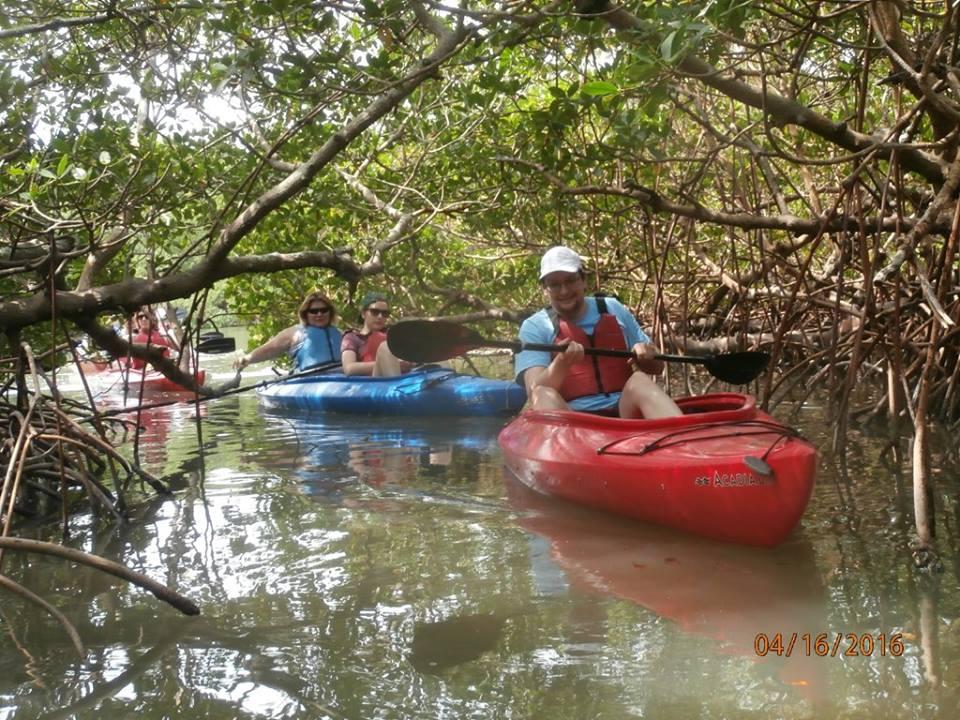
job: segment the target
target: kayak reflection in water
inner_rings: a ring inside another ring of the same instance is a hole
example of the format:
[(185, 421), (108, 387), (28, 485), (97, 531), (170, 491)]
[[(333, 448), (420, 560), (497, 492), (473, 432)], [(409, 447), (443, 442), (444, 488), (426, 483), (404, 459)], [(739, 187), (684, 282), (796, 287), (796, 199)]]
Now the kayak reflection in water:
[(233, 362), (236, 369), (241, 370), (250, 364), (272, 359), (286, 353), (292, 358), (298, 371), (319, 365), (339, 362), (341, 357), (340, 348), (342, 334), (334, 324), (337, 317), (337, 311), (333, 302), (324, 294), (315, 290), (305, 297), (297, 311), (301, 322), (285, 329), (263, 344)]
[[(553, 354), (543, 351), (524, 350), (515, 356), (516, 381), (524, 385), (533, 410), (572, 410), (617, 415), (626, 418), (653, 418), (677, 416), (682, 412), (669, 396), (648, 375), (660, 375), (665, 364), (655, 358), (657, 350), (628, 308), (613, 297), (585, 297), (586, 283), (581, 257), (569, 247), (557, 246), (548, 250), (541, 259), (540, 283), (550, 306), (523, 321), (519, 338), (525, 343), (566, 345), (566, 351)], [(584, 353), (584, 345), (601, 348), (632, 351), (635, 357), (628, 362), (620, 358), (588, 356)]]
[[(700, 660), (722, 663), (727, 656), (741, 656), (764, 668), (757, 676), (768, 676), (813, 700), (827, 696), (829, 666), (813, 653), (804, 653), (800, 641), (792, 654), (757, 651), (757, 636), (816, 637), (827, 624), (827, 598), (813, 544), (802, 534), (776, 548), (764, 550), (721, 543), (672, 530), (609, 515), (543, 496), (509, 474), (504, 477), (507, 500), (519, 527), (528, 532), (530, 575), (538, 595), (573, 602), (579, 596), (632, 602), (671, 622), (681, 633), (715, 640), (714, 657)], [(594, 601), (577, 606), (578, 622), (568, 624), (584, 636), (594, 631), (601, 637), (608, 632), (608, 612), (603, 612), (598, 625), (582, 613), (584, 605), (602, 606)]]
[(391, 313), (389, 303), (385, 295), (379, 292), (372, 291), (366, 293), (362, 299), (360, 320), (363, 326), (358, 330), (351, 330), (344, 334), (341, 345), (343, 373), (350, 376), (394, 377), (410, 371), (414, 364), (399, 359), (389, 351), (386, 341), (386, 325)]

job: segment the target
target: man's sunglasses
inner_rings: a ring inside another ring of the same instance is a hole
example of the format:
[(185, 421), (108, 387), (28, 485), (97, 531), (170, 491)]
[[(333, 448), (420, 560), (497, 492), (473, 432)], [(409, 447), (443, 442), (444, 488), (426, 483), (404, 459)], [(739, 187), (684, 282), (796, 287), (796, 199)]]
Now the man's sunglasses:
[(384, 310), (373, 308), (368, 308), (369, 312), (378, 317), (382, 317), (386, 318), (391, 316), (391, 312), (389, 309)]
[(330, 312), (331, 308), (329, 307), (320, 307), (318, 308), (308, 308), (306, 312), (311, 315), (318, 314), (325, 314)]

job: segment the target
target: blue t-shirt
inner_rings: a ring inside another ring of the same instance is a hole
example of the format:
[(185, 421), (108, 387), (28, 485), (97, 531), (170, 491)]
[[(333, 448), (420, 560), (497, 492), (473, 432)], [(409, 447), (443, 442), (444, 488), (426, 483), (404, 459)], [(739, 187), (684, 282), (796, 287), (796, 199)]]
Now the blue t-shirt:
[[(555, 340), (556, 330), (546, 308), (527, 318), (521, 326), (519, 336), (522, 343), (552, 344)], [(624, 334), (628, 349), (637, 343), (646, 343), (650, 341), (629, 309), (616, 299), (606, 296), (605, 300), (608, 313), (614, 315)], [(618, 404), (621, 392), (606, 394), (597, 394), (580, 397), (569, 401), (570, 407), (575, 410), (591, 412), (606, 410)], [(523, 372), (532, 367), (548, 367), (552, 359), (551, 352), (525, 350), (515, 355), (515, 376), (518, 383), (523, 384)], [(600, 316), (597, 300), (593, 296), (585, 298), (586, 312), (576, 323), (587, 335), (592, 335)]]

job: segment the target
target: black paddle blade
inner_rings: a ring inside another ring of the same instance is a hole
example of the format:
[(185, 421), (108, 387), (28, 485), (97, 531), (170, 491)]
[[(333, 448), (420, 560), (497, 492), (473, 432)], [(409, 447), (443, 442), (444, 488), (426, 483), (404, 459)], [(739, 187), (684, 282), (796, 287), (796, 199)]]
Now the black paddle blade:
[(473, 348), (482, 346), (486, 343), (481, 336), (469, 328), (454, 322), (439, 320), (405, 320), (391, 326), (387, 332), (387, 344), (390, 351), (400, 359), (416, 363), (432, 363), (458, 356)]
[(704, 364), (709, 373), (722, 381), (734, 384), (746, 384), (757, 378), (765, 369), (769, 363), (770, 357), (768, 353), (757, 351), (749, 351), (717, 355), (704, 360)]
[(215, 337), (201, 338), (197, 346), (199, 352), (210, 354), (222, 354), (236, 351), (236, 338), (220, 336), (222, 337)]

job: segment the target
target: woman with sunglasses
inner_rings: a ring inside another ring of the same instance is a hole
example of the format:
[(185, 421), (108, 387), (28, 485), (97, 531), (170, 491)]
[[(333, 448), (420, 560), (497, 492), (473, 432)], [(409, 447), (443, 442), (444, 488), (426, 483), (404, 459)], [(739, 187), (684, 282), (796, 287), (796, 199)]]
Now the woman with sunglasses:
[(341, 359), (340, 350), (342, 335), (338, 328), (333, 324), (337, 316), (336, 308), (330, 299), (320, 291), (313, 291), (305, 297), (298, 310), (301, 322), (282, 331), (266, 342), (235, 361), (234, 367), (241, 370), (250, 364), (272, 359), (286, 353), (292, 358), (298, 371), (325, 364), (339, 363)]
[(409, 371), (414, 365), (396, 358), (389, 350), (386, 344), (386, 325), (391, 313), (386, 296), (380, 292), (370, 291), (364, 296), (361, 303), (361, 315), (362, 329), (352, 330), (344, 334), (341, 346), (343, 370), (344, 374), (352, 376), (361, 375), (380, 377), (396, 376)]
[[(155, 316), (149, 306), (144, 306), (133, 315), (133, 334), (130, 341), (134, 344), (157, 348), (163, 348), (164, 357), (170, 358), (173, 351), (179, 351), (179, 345), (172, 337), (163, 334), (159, 331)], [(133, 369), (142, 369), (146, 364), (144, 360), (132, 356), (129, 360), (129, 366)]]

